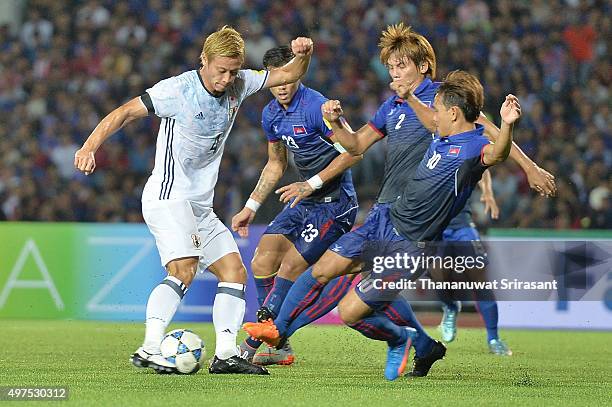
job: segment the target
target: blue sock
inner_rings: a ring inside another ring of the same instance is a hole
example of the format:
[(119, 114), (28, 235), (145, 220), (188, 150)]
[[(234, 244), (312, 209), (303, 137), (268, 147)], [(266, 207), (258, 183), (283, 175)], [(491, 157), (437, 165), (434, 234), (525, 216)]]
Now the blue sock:
[(486, 328), (488, 341), (499, 338), (498, 333), (498, 307), (496, 301), (476, 301), (477, 308), (483, 319)]
[(266, 298), (272, 289), (275, 279), (276, 273), (270, 276), (262, 277), (254, 276), (254, 279), (257, 293), (257, 297), (259, 306), (263, 305)]
[(321, 294), (317, 300), (294, 319), (289, 325), (284, 336), (289, 337), (300, 328), (320, 318), (335, 308), (350, 288), (354, 276), (350, 275), (346, 275), (331, 280), (324, 288)]
[(295, 281), (287, 294), (284, 302), (274, 322), (281, 336), (286, 336), (289, 325), (294, 320), (308, 307), (314, 303), (319, 297), (325, 286), (324, 284), (318, 282), (312, 275), (312, 269), (309, 268)]
[(265, 306), (276, 316), (280, 310), (289, 290), (293, 284), (293, 281), (280, 277), (276, 277), (274, 284), (271, 290), (265, 300), (262, 306)]
[(375, 313), (354, 324), (349, 326), (371, 339), (385, 341), (392, 347), (398, 346), (407, 340), (407, 330), (393, 323), (387, 316), (377, 313)]
[(437, 295), (440, 301), (447, 307), (452, 311), (458, 311), (458, 308), (457, 303), (453, 298), (452, 293), (448, 290), (436, 290)]
[(414, 342), (415, 352), (418, 357), (422, 357), (430, 352), (435, 342), (427, 333), (419, 322), (410, 305), (409, 302), (399, 295), (394, 301), (383, 308), (379, 312), (385, 315), (396, 324), (402, 326), (408, 326), (416, 329), (418, 334)]

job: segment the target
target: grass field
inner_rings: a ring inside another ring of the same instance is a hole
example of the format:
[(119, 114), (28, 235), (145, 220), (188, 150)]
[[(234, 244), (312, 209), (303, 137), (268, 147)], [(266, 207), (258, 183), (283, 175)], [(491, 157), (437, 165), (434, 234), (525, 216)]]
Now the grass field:
[[(68, 386), (70, 394), (68, 403), (81, 406), (152, 406), (273, 406), (280, 405), (303, 406), (343, 405), (396, 406), (443, 405), (560, 405), (610, 405), (612, 393), (612, 364), (611, 333), (505, 330), (504, 337), (515, 351), (512, 357), (497, 357), (487, 353), (483, 329), (461, 329), (457, 341), (451, 344), (446, 359), (435, 365), (428, 377), (415, 379), (401, 378), (394, 382), (385, 382), (383, 375), (385, 344), (368, 340), (348, 328), (324, 326), (304, 328), (291, 339), (298, 358), (295, 366), (271, 368), (272, 375), (267, 377), (229, 376), (210, 376), (205, 369), (192, 376), (163, 376), (131, 367), (127, 357), (140, 343), (143, 331), (142, 324), (70, 321), (30, 321), (0, 320), (0, 386)], [(213, 354), (214, 332), (210, 324), (183, 323), (172, 326), (193, 328), (208, 345), (206, 360)], [(21, 406), (33, 403), (17, 402)]]

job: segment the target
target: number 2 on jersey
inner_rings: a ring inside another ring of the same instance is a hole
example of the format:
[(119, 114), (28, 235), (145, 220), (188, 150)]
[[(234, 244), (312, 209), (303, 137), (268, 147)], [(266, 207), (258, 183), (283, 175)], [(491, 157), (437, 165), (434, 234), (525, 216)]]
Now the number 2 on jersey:
[(399, 130), (401, 127), (401, 125), (405, 119), (405, 113), (401, 113), (403, 114), (400, 114), (398, 123), (396, 124), (395, 129)]

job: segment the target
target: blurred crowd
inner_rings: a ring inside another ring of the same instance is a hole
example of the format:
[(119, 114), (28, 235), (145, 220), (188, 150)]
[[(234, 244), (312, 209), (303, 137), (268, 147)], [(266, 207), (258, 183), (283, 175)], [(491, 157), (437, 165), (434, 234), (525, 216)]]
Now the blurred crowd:
[[(98, 170), (87, 178), (73, 169), (74, 153), (105, 114), (164, 78), (196, 68), (204, 37), (226, 23), (238, 29), (245, 37), (247, 52), (246, 66), (260, 69), (263, 52), (278, 44), (286, 44), (297, 35), (313, 37), (316, 51), (304, 83), (341, 102), (354, 129), (366, 123), (390, 92), (388, 72), (379, 61), (377, 44), (381, 31), (389, 24), (404, 21), (430, 40), (437, 54), (439, 80), (450, 70), (461, 68), (477, 75), (485, 85), (486, 113), (499, 124), (499, 106), (507, 93), (515, 93), (522, 101), (523, 118), (515, 130), (515, 140), (532, 159), (557, 177), (558, 197), (546, 199), (531, 191), (521, 170), (511, 161), (493, 169), (494, 190), (501, 210), (500, 220), (492, 222), (486, 218), (475, 195), (475, 218), (482, 226), (567, 229), (574, 228), (612, 228), (612, 136), (610, 132), (610, 2), (592, 0), (464, 0), (404, 2), (389, 0), (227, 0), (190, 1), (178, 0), (90, 0), (79, 1), (29, 0), (22, 11), (21, 24), (0, 27), (0, 219), (35, 221), (141, 222), (140, 203), (141, 190), (152, 168), (159, 120), (153, 116), (127, 126), (106, 142), (96, 155)], [(227, 143), (216, 190), (215, 211), (226, 222), (243, 206), (267, 159), (266, 140), (260, 128), (261, 109), (272, 97), (264, 90), (245, 101)], [(378, 143), (353, 171), (363, 213), (373, 204), (381, 178), (385, 152), (385, 143)], [(258, 212), (257, 222), (269, 222), (281, 206), (273, 197)], [(294, 181), (297, 174), (289, 170), (282, 183)]]

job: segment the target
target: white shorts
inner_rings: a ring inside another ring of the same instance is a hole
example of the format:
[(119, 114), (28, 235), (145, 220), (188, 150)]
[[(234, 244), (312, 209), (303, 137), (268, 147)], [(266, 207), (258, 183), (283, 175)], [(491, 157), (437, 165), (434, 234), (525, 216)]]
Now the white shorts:
[(154, 236), (161, 260), (161, 264), (165, 267), (171, 260), (188, 257), (199, 257), (200, 261), (199, 266), (200, 272), (227, 254), (235, 252), (239, 253), (237, 245), (231, 233), (219, 219), (210, 207), (205, 207), (191, 201), (181, 200), (152, 200), (142, 202), (142, 210), (144, 219), (149, 229)]

